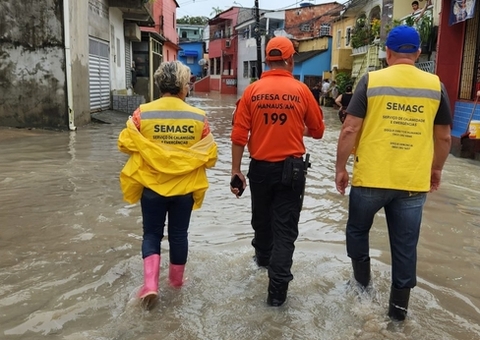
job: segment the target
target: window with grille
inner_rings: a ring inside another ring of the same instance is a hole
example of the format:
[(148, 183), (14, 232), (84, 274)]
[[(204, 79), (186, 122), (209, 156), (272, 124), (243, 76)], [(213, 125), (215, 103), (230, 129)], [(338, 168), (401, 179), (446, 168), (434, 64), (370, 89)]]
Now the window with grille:
[(330, 35), (330, 25), (328, 24), (322, 24), (320, 28), (320, 36), (325, 36)]
[(253, 78), (257, 78), (257, 69), (256, 64), (257, 64), (256, 60), (254, 61), (250, 61), (250, 77)]
[(248, 61), (244, 61), (243, 64), (243, 78), (249, 78), (249, 63)]
[(345, 46), (350, 46), (351, 38), (352, 29), (351, 27), (347, 27), (346, 31), (345, 42)]
[(310, 32), (311, 30), (311, 25), (309, 24), (302, 24), (300, 28), (301, 31), (306, 32)]

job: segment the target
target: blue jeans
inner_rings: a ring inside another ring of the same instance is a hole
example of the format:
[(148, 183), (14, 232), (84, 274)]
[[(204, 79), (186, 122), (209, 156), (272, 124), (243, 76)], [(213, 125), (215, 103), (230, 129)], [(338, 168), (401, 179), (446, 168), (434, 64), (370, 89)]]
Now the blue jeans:
[(398, 289), (407, 288), (413, 288), (416, 284), (417, 247), (424, 204), (426, 200), (426, 192), (412, 192), (397, 190), (360, 187), (352, 187), (349, 196), (349, 215), (346, 230), (346, 243), (348, 256), (353, 260), (362, 262), (369, 259), (369, 233), (375, 215), (382, 207), (385, 211), (390, 243), (392, 267), (392, 285)]
[(170, 263), (180, 265), (186, 264), (188, 253), (188, 230), (194, 201), (192, 194), (177, 196), (165, 197), (145, 187), (141, 199), (143, 223), (142, 257), (145, 258), (154, 254), (160, 254), (160, 244), (164, 235), (164, 230), (167, 213), (168, 213), (168, 236), (170, 259)]

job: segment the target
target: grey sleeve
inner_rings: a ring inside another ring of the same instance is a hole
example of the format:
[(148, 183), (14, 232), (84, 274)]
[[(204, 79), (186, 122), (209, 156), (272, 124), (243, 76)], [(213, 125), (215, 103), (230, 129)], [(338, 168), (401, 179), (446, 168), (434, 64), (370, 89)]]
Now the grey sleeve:
[(360, 79), (356, 87), (350, 102), (346, 110), (347, 114), (349, 114), (359, 118), (365, 118), (367, 110), (367, 94), (368, 76), (368, 72)]
[(439, 108), (435, 117), (434, 124), (437, 125), (451, 125), (452, 123), (452, 117), (451, 113), (450, 104), (447, 91), (446, 90), (443, 83), (441, 83), (441, 99)]

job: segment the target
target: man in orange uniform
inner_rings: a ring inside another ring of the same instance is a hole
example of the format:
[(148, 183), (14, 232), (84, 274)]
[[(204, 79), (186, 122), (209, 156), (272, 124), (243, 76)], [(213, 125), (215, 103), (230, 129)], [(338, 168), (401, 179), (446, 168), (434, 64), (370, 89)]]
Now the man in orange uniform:
[[(268, 268), (269, 281), (267, 303), (272, 306), (280, 306), (285, 302), (289, 283), (293, 278), (291, 271), (294, 243), (298, 236), (298, 224), (303, 198), (307, 163), (303, 160), (304, 149), (303, 136), (310, 136), (316, 139), (322, 138), (325, 127), (323, 121), (323, 114), (309, 88), (304, 84), (294, 79), (292, 73), (294, 65), (293, 56), (295, 52), (292, 42), (284, 37), (275, 37), (268, 42), (266, 50), (266, 60), (270, 70), (263, 72), (261, 79), (247, 87), (235, 110), (231, 137), (232, 145), (232, 177), (238, 175), (246, 188), (246, 180), (241, 170), (241, 164), (244, 148), (247, 143), (251, 159), (247, 176), (249, 180), (252, 205), (252, 216), (251, 223), (254, 230), (253, 244), (257, 265)], [(232, 193), (238, 196), (239, 192), (238, 188), (231, 188)]]

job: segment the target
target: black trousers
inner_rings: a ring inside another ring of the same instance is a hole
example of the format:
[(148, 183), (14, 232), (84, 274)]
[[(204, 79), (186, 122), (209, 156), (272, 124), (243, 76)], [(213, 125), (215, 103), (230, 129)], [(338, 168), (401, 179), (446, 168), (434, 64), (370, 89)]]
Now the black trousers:
[(294, 278), (291, 273), (292, 259), (295, 247), (294, 243), (298, 236), (298, 226), (305, 183), (305, 175), (303, 171), (300, 172), (298, 178), (293, 181), (292, 185), (282, 185), (282, 175), (284, 162), (272, 162), (258, 161), (251, 159), (248, 175), (252, 204), (252, 218), (251, 223), (254, 230), (254, 238), (252, 242), (257, 258), (261, 260), (266, 260), (269, 265), (268, 274), (269, 278), (279, 284), (289, 282)]

